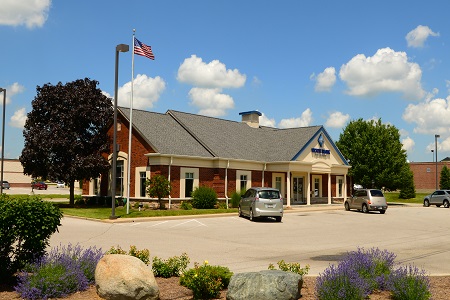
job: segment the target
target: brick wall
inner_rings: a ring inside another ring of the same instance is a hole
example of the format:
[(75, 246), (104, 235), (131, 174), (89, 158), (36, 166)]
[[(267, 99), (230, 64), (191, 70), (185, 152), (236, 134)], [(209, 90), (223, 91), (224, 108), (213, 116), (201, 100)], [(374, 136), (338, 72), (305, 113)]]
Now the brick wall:
[[(410, 162), (409, 165), (414, 177), (414, 182), (416, 190), (434, 190), (436, 187), (436, 162)], [(446, 162), (438, 162), (437, 167), (437, 172), (438, 178), (437, 183), (439, 187), (440, 173), (444, 165), (450, 168), (450, 162), (444, 161)]]

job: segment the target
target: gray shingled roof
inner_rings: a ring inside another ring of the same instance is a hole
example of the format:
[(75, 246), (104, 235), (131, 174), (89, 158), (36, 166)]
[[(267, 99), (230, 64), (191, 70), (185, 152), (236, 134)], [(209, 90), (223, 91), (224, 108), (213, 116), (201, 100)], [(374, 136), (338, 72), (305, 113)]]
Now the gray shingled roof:
[[(323, 127), (316, 126), (286, 129), (280, 129), (265, 127), (253, 128), (244, 123), (170, 110), (165, 114), (156, 113), (137, 110), (133, 110), (133, 126), (154, 146), (156, 151), (162, 154), (187, 155), (206, 157), (218, 157), (226, 159), (239, 159), (270, 162), (277, 161), (291, 161), (298, 153)], [(129, 109), (120, 108), (125, 117), (129, 118)]]

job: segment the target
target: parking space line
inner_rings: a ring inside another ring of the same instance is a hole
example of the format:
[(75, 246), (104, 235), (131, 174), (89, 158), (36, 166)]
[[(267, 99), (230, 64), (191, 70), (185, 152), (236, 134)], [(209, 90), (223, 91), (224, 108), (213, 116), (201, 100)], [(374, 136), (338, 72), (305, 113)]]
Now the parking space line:
[(193, 219), (186, 221), (175, 225), (170, 227), (171, 228), (172, 228), (186, 224), (192, 222), (198, 222), (196, 223), (200, 224), (200, 226), (206, 226), (206, 225), (202, 223), (197, 220)]
[(169, 221), (161, 221), (163, 222), (159, 222), (150, 226), (147, 226), (147, 228), (149, 228), (161, 225), (168, 222)]

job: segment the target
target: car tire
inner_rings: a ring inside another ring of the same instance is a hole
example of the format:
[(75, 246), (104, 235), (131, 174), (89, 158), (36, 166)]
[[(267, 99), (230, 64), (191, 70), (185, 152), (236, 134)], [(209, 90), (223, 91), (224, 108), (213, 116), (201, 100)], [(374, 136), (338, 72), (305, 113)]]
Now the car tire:
[(449, 201), (448, 200), (444, 200), (443, 205), (445, 208), (449, 208), (450, 204), (449, 206)]
[(436, 205), (436, 207), (440, 207), (442, 205), (438, 204), (440, 205)]
[(385, 214), (386, 210), (380, 210), (380, 214)]
[(243, 217), (242, 210), (241, 211), (241, 207), (239, 204), (238, 211), (239, 217)]
[(345, 205), (345, 210), (348, 211), (350, 211), (349, 203), (347, 202), (346, 201), (344, 207)]
[(424, 201), (424, 205), (425, 207), (429, 207), (430, 205), (430, 203), (428, 199), (425, 199)]
[(275, 218), (276, 222), (281, 222), (282, 218), (281, 216), (276, 216)]
[(368, 213), (369, 212), (368, 208), (366, 204), (363, 204), (362, 207), (362, 212), (364, 213)]

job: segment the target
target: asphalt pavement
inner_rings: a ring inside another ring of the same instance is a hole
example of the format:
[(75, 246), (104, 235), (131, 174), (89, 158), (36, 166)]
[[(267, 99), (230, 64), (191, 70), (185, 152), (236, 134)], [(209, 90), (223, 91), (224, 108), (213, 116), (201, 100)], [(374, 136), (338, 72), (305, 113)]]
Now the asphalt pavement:
[(106, 251), (111, 247), (119, 246), (126, 250), (133, 244), (139, 249), (150, 249), (150, 255), (165, 259), (187, 253), (191, 260), (191, 264), (208, 260), (210, 264), (226, 266), (235, 272), (259, 271), (267, 268), (270, 263), (275, 264), (281, 260), (288, 262), (298, 262), (303, 266), (310, 265), (310, 275), (317, 275), (322, 272), (331, 264), (336, 264), (350, 251), (355, 251), (359, 248), (387, 250), (397, 255), (396, 262), (403, 264), (412, 264), (424, 269), (430, 275), (450, 275), (450, 266), (447, 262), (450, 251), (449, 219), (450, 209), (432, 207), (391, 205), (384, 216), (375, 211), (367, 214), (355, 211), (345, 211), (342, 205), (312, 205), (296, 207), (286, 212), (281, 223), (270, 220), (251, 222), (234, 214), (207, 216), (167, 217), (94, 221), (80, 218), (64, 217), (58, 232), (51, 237), (50, 244), (53, 247), (70, 243), (88, 247), (95, 246)]

